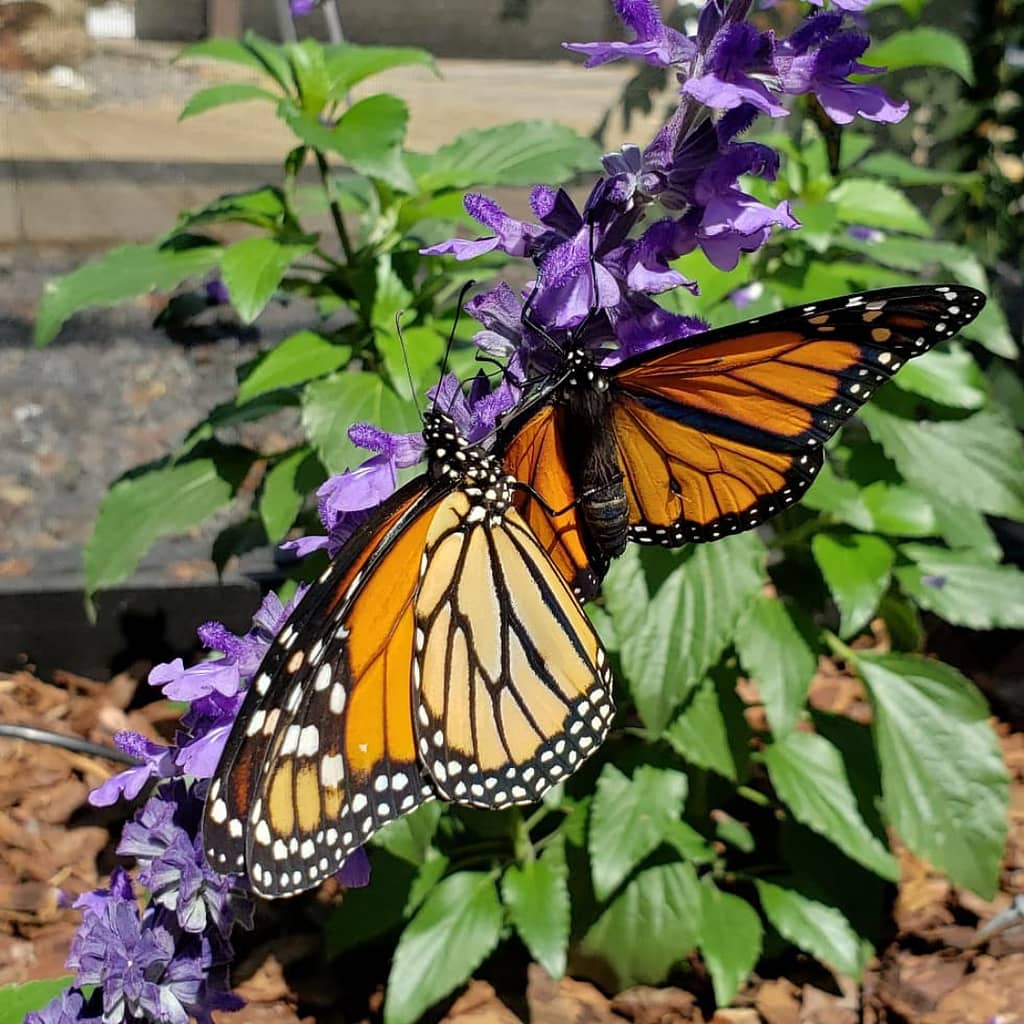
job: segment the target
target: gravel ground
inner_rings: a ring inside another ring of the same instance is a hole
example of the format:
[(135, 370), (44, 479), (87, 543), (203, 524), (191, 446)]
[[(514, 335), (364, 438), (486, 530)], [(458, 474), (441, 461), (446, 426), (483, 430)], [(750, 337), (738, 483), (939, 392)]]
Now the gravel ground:
[[(0, 266), (0, 404), (8, 414), (0, 417), (0, 559), (82, 544), (89, 536), (92, 518), (107, 485), (131, 467), (164, 456), (212, 406), (232, 395), (236, 368), (293, 330), (311, 324), (310, 308), (269, 309), (259, 331), (242, 338), (230, 329), (219, 341), (184, 344), (172, 341), (150, 325), (162, 302), (150, 297), (109, 310), (99, 310), (75, 316), (52, 345), (39, 350), (31, 344), (31, 325), (36, 301), (47, 278), (75, 267), (76, 259), (66, 255), (21, 253)], [(283, 446), (298, 436), (297, 416), (292, 412), (246, 430), (240, 437), (247, 442)], [(215, 536), (217, 524), (211, 524), (204, 533)]]

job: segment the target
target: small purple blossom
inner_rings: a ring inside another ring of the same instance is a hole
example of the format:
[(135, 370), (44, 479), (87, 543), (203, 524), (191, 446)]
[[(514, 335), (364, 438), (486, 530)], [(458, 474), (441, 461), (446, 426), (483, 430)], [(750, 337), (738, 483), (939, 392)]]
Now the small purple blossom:
[(81, 991), (75, 988), (70, 988), (61, 993), (42, 1009), (25, 1015), (25, 1024), (101, 1024), (103, 1011), (102, 1002), (102, 993), (95, 991), (87, 999)]
[(320, 0), (289, 0), (289, 6), (292, 15), (298, 17), (308, 16), (314, 12), (320, 5)]
[(227, 287), (219, 273), (214, 273), (205, 280), (204, 285), (204, 291), (208, 305), (213, 306), (217, 306), (230, 304), (231, 300), (230, 294)]
[(677, 31), (663, 24), (656, 6), (651, 0), (615, 0), (614, 6), (619, 17), (637, 36), (633, 42), (581, 43), (562, 43), (566, 49), (587, 55), (586, 67), (594, 67), (617, 59), (636, 58), (652, 65), (668, 67), (691, 59), (695, 51), (693, 42)]
[(110, 806), (120, 798), (131, 800), (137, 797), (147, 783), (153, 779), (169, 777), (174, 774), (173, 754), (170, 748), (147, 739), (141, 735), (130, 731), (124, 731), (114, 734), (114, 743), (121, 751), (138, 759), (139, 764), (113, 776), (91, 792), (88, 799), (95, 806)]

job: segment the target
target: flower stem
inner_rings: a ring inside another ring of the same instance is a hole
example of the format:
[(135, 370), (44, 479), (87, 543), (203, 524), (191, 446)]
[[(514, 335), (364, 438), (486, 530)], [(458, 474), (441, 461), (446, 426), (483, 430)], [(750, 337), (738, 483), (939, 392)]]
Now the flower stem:
[(328, 201), (335, 228), (347, 262), (351, 264), (353, 256), (351, 245), (343, 218), (341, 208), (332, 186), (326, 156), (321, 150), (315, 148), (314, 152), (323, 188)]

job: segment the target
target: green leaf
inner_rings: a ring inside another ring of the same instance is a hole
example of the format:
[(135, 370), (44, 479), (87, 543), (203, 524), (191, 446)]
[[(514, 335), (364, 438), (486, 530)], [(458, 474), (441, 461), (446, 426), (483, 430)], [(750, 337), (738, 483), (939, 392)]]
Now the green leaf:
[(995, 734), (988, 723), (989, 712), (984, 698), (968, 680), (947, 665), (910, 654), (857, 654), (855, 668), (870, 692), (874, 715), (872, 726), (881, 761), (885, 811), (890, 822), (911, 850), (947, 873), (951, 879), (990, 900), (997, 889), (999, 861), (1006, 845), (1008, 782)]
[(673, 966), (683, 960), (694, 949), (702, 934), (702, 893), (694, 869), (690, 864), (674, 863), (650, 868), (640, 873), (627, 884), (582, 939), (581, 953), (604, 960), (615, 975), (618, 990), (636, 984), (656, 984), (664, 980)]
[(420, 189), (424, 193), (450, 189), (462, 190), (475, 186), (494, 185), (527, 186), (540, 181), (561, 181), (570, 179), (580, 172), (594, 170), (600, 165), (600, 150), (595, 144), (564, 125), (546, 121), (531, 121), (505, 124), (485, 129), (473, 129), (463, 132), (432, 155), (410, 154), (410, 163)]
[(703, 924), (699, 944), (701, 952), (712, 978), (716, 1002), (719, 1007), (728, 1006), (755, 965), (761, 953), (763, 931), (758, 914), (743, 898), (720, 891), (712, 882), (701, 886)]
[(908, 486), (877, 481), (870, 484), (861, 491), (861, 498), (870, 518), (869, 530), (893, 536), (935, 536), (939, 529), (935, 507), (928, 497)]
[(201, 89), (190, 97), (179, 115), (179, 122), (218, 107), (259, 99), (265, 99), (277, 103), (279, 96), (261, 87), (246, 83), (224, 83)]
[(916, 420), (900, 417), (877, 404), (864, 407), (860, 413), (872, 436), (879, 443), (907, 481), (941, 501), (973, 508), (978, 511), (1020, 520), (1024, 519), (1024, 451), (1019, 434), (998, 409), (986, 408), (964, 419), (944, 421)]
[(996, 737), (988, 722), (989, 710), (983, 697), (970, 682), (948, 665), (912, 655), (857, 655), (854, 666), (870, 691), (874, 712), (873, 727), (882, 773), (886, 817), (911, 850), (948, 874), (952, 880), (989, 899), (996, 893), (999, 867), (1007, 836), (1008, 780)]
[(746, 671), (757, 683), (770, 726), (777, 735), (787, 732), (795, 726), (803, 714), (809, 686), (818, 664), (816, 632), (813, 623), (806, 614), (778, 599), (759, 594), (738, 626), (735, 642), (740, 661)]
[(286, 224), (292, 223), (285, 195), (282, 190), (274, 186), (262, 186), (251, 190), (222, 195), (199, 209), (182, 212), (175, 230), (182, 231), (213, 223), (217, 224), (233, 222), (250, 224), (273, 231), (279, 230)]
[(254, 50), (244, 43), (237, 40), (226, 38), (210, 38), (185, 47), (174, 60), (192, 57), (204, 57), (244, 66), (268, 73), (267, 67)]
[(255, 320), (277, 289), (285, 272), (293, 262), (312, 248), (312, 243), (284, 244), (267, 237), (253, 237), (236, 242), (225, 248), (221, 264), (222, 277), (230, 295), (231, 301), (243, 322), (250, 323)]
[(868, 534), (846, 533), (819, 533), (812, 540), (813, 556), (840, 611), (842, 636), (849, 636), (858, 632), (868, 624), (889, 584), (895, 553), (890, 545), (882, 538)]
[(423, 394), (428, 387), (436, 383), (440, 376), (439, 365), (446, 347), (446, 339), (430, 326), (414, 326), (403, 330), (401, 339), (392, 332), (380, 330), (376, 336), (376, 344), (392, 384), (396, 391), (403, 399), (412, 400), (414, 388), (417, 396)]
[(973, 64), (970, 52), (962, 40), (948, 31), (930, 26), (918, 26), (913, 28), (893, 33), (880, 42), (871, 46), (864, 57), (864, 62), (870, 65), (884, 67), (891, 71), (912, 67), (941, 67), (955, 72), (968, 84), (974, 84)]
[(665, 737), (677, 752), (689, 762), (717, 773), (733, 781), (738, 779), (737, 748), (742, 750), (750, 731), (734, 693), (721, 697), (712, 678), (706, 678), (695, 688), (683, 710), (665, 732)]
[(830, 462), (826, 460), (814, 482), (808, 490), (801, 503), (804, 507), (827, 513), (830, 519), (847, 524), (861, 530), (869, 531), (874, 529), (874, 521), (863, 499), (863, 490), (854, 482), (837, 475)]
[(330, 82), (327, 70), (324, 49), (318, 41), (308, 37), (299, 41), (288, 44), (285, 49), (294, 80), (295, 80), (302, 109), (314, 117), (318, 118), (327, 102)]
[(434, 837), (444, 810), (443, 804), (437, 802), (431, 802), (421, 806), (414, 811), (389, 823), (373, 836), (372, 843), (385, 849), (390, 853), (418, 866), (424, 864), (430, 857)]
[(113, 484), (103, 498), (84, 555), (85, 584), (88, 595), (122, 581), (130, 576), (153, 543), (162, 536), (182, 533), (200, 525), (233, 498), (253, 460), (253, 453), (247, 449), (210, 444), (189, 460), (171, 464), (166, 462), (144, 469)]
[[(651, 551), (642, 556), (629, 552), (615, 563), (605, 582), (605, 595), (622, 643), (620, 659), (640, 716), (651, 733), (660, 734), (690, 691), (699, 683), (730, 642), (737, 623), (762, 584), (765, 547), (755, 533), (747, 533), (707, 545), (699, 545), (675, 555)], [(641, 593), (631, 559), (644, 557), (657, 573), (670, 572), (655, 592)], [(624, 611), (624, 606), (638, 598), (639, 602)]]
[(410, 890), (417, 873), (417, 866), (380, 850), (373, 855), (373, 884), (367, 887), (345, 890), (340, 903), (333, 908), (324, 925), (325, 956), (330, 959), (380, 938), (398, 927), (405, 917), (405, 909)]
[(502, 909), (491, 876), (485, 873), (461, 872), (445, 878), (431, 893), (403, 933), (396, 948), (388, 981), (384, 1015), (385, 1024), (415, 1024), (428, 1009), (463, 983), (495, 947), (500, 936), (502, 924)]
[(31, 1012), (40, 1010), (54, 998), (70, 986), (74, 981), (73, 974), (59, 978), (33, 981), (20, 984), (12, 984), (0, 986), (0, 1024), (22, 1024), (26, 1015)]
[(661, 844), (671, 823), (681, 817), (687, 790), (687, 778), (683, 773), (646, 766), (637, 767), (631, 780), (611, 764), (605, 764), (599, 779), (591, 812), (589, 847), (594, 890), (599, 899), (604, 900), (617, 888), (633, 869)]
[(930, 225), (917, 208), (903, 193), (886, 184), (870, 178), (847, 178), (833, 189), (828, 198), (836, 205), (838, 217), (845, 223), (866, 225), (870, 227), (897, 230), (926, 237), (932, 233)]
[(402, 150), (408, 118), (408, 107), (398, 97), (382, 94), (369, 97), (352, 105), (332, 128), (325, 126), (312, 114), (283, 107), (282, 114), (292, 131), (306, 144), (316, 149), (338, 153), (359, 173), (385, 182), (402, 191), (411, 192), (416, 188), (403, 160)]
[(303, 330), (286, 338), (252, 364), (238, 388), (237, 401), (243, 402), (265, 393), (281, 388), (291, 387), (325, 375), (345, 365), (351, 358), (350, 346), (334, 344), (322, 336), (311, 331)]
[(317, 484), (323, 480), (323, 471), (314, 453), (307, 447), (301, 447), (277, 460), (268, 471), (264, 479), (259, 504), (259, 513), (268, 541), (275, 544), (282, 540), (300, 512), (306, 498)]
[(794, 731), (775, 741), (764, 750), (763, 757), (774, 787), (795, 818), (833, 843), (851, 858), (882, 877), (892, 880), (898, 879), (898, 866), (893, 856), (867, 826), (862, 818), (841, 757), (835, 747), (819, 735)]
[(337, 474), (362, 462), (370, 454), (356, 447), (347, 437), (347, 428), (357, 422), (371, 422), (385, 430), (410, 433), (418, 428), (419, 422), (415, 407), (401, 399), (378, 375), (365, 372), (345, 372), (310, 383), (304, 390), (302, 419), (306, 434), (330, 474)]
[(908, 362), (901, 370), (895, 379), (896, 386), (905, 391), (924, 396), (939, 404), (955, 408), (970, 409), (979, 409), (988, 401), (988, 389), (985, 375), (967, 350), (957, 344), (941, 350), (935, 350)]
[(964, 188), (980, 184), (983, 177), (977, 172), (962, 172), (919, 166), (903, 155), (893, 152), (881, 152), (869, 155), (857, 164), (857, 171), (863, 174), (885, 178), (903, 186), (955, 185)]
[(931, 545), (907, 544), (899, 548), (900, 554), (911, 561), (911, 565), (897, 567), (895, 574), (902, 590), (921, 607), (954, 624), (977, 630), (1000, 628), (1024, 629), (1024, 573), (1012, 565), (1000, 565), (981, 559), (976, 551), (957, 551)]
[(502, 881), (502, 897), (512, 922), (532, 956), (552, 978), (561, 978), (565, 972), (570, 923), (570, 903), (563, 843), (558, 842), (548, 847), (540, 859), (529, 861), (521, 866), (509, 866)]
[(219, 263), (222, 251), (219, 246), (207, 245), (188, 248), (158, 247), (150, 245), (129, 245), (115, 249), (63, 276), (49, 280), (44, 286), (35, 323), (34, 337), (37, 345), (45, 345), (54, 339), (63, 323), (74, 313), (89, 307), (110, 305), (156, 290), (170, 290), (187, 278), (207, 272)]
[(755, 880), (762, 907), (769, 921), (783, 937), (841, 973), (856, 978), (860, 977), (870, 953), (844, 915), (838, 910), (803, 895), (796, 890), (760, 880)]
[(433, 57), (427, 50), (411, 47), (366, 46), (349, 43), (344, 43), (324, 47), (325, 63), (330, 82), (328, 98), (334, 100), (342, 99), (353, 86), (367, 78), (392, 68), (413, 65), (425, 65), (437, 72)]

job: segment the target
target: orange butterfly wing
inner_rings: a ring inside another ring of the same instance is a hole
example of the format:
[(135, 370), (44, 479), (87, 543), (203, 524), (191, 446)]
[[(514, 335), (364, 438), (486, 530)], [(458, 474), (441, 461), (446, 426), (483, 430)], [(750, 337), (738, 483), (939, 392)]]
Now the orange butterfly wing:
[(806, 305), (710, 332), (626, 360), (614, 369), (612, 422), (629, 505), (630, 539), (669, 546), (711, 540), (754, 527), (800, 499), (822, 465), (824, 443), (909, 358), (921, 354), (974, 319), (984, 303), (984, 295), (967, 287), (890, 289)]
[(257, 893), (278, 897), (308, 889), (338, 870), (340, 864), (378, 828), (435, 795), (418, 762), (412, 716), (410, 668), (414, 649), (414, 600), (426, 536), (439, 500), (419, 479), (396, 494), (344, 547), (341, 555), (311, 587), (271, 645), (239, 713), (209, 791), (203, 827), (204, 845), (212, 866), (226, 872), (248, 874)]

